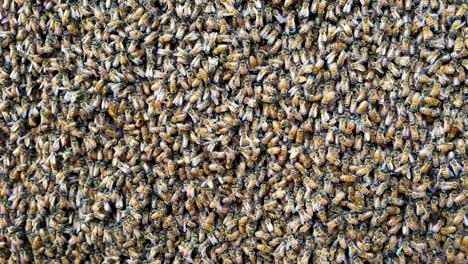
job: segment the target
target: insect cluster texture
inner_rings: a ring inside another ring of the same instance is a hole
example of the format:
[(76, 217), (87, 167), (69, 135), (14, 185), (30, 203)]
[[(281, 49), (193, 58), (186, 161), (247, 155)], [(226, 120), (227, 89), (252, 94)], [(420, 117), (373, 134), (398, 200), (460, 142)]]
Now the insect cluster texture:
[(468, 245), (467, 219), (468, 177), (467, 143), (468, 53), (467, 1), (460, 0), (268, 0), (190, 0), (107, 0), (103, 1), (83, 0), (0, 0), (0, 263), (402, 263), (467, 263)]

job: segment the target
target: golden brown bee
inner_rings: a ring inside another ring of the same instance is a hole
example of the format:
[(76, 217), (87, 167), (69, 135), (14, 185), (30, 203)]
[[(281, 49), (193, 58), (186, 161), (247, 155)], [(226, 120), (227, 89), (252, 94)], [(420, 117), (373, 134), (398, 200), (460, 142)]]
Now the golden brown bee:
[(455, 233), (457, 229), (456, 228), (455, 226), (445, 226), (440, 229), (441, 234), (445, 235), (450, 234), (451, 234)]
[(342, 223), (340, 218), (336, 218), (332, 220), (327, 223), (328, 232), (330, 233), (334, 233), (333, 232), (338, 225), (340, 225), (340, 223)]
[(423, 26), (422, 35), (423, 39), (426, 41), (430, 40), (434, 35), (429, 26), (425, 26), (424, 28)]
[(340, 180), (344, 182), (354, 182), (356, 181), (356, 177), (355, 175), (351, 175), (347, 174), (349, 175), (344, 175), (340, 176)]
[(264, 253), (269, 253), (271, 252), (271, 248), (267, 245), (263, 244), (260, 244), (256, 246), (256, 249)]
[(339, 139), (340, 143), (345, 147), (350, 148), (352, 147), (354, 143), (351, 138), (345, 137), (346, 136), (341, 136)]
[(362, 115), (367, 111), (368, 103), (367, 101), (362, 101), (356, 109), (356, 112), (361, 115)]
[(336, 166), (340, 164), (340, 160), (338, 159), (337, 154), (335, 151), (329, 151), (326, 155), (326, 157), (327, 161)]
[(431, 90), (430, 94), (431, 96), (436, 98), (439, 97), (439, 96), (441, 92), (441, 84), (439, 83), (435, 83)]
[(331, 91), (327, 91), (329, 92), (324, 92), (321, 102), (322, 104), (327, 105), (331, 103), (336, 99), (335, 96), (336, 96), (335, 92)]
[(424, 97), (424, 103), (431, 106), (438, 106), (440, 102), (439, 100), (433, 97)]
[(414, 110), (419, 108), (422, 98), (422, 97), (419, 93), (415, 93), (412, 98), (411, 103), (411, 109)]
[(369, 174), (372, 170), (372, 166), (368, 165), (365, 166), (357, 170), (356, 173), (359, 176), (363, 176)]
[(371, 109), (369, 112), (369, 116), (371, 121), (375, 123), (379, 123), (381, 119), (380, 115), (379, 115), (375, 109)]
[(446, 153), (452, 151), (454, 148), (454, 144), (452, 143), (447, 143), (443, 144), (440, 144), (437, 146), (437, 150), (442, 153)]

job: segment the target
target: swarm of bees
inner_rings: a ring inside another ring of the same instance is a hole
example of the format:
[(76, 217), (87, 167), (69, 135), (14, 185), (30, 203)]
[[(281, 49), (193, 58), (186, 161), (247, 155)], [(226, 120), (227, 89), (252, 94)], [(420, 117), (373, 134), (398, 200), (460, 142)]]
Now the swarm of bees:
[(197, 0), (191, 1), (169, 0), (44, 1), (2, 0), (0, 4), (0, 257), (1, 263), (368, 263), (466, 263), (468, 246), (467, 109), (468, 89), (468, 4), (462, 0), (271, 0)]

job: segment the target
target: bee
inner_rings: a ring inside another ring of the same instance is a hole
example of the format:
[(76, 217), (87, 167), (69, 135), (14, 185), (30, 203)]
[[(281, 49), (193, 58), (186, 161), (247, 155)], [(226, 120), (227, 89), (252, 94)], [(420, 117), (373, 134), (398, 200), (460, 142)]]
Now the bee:
[(369, 105), (367, 101), (362, 101), (356, 109), (356, 112), (361, 115), (362, 115), (367, 111), (368, 105)]
[(432, 88), (430, 92), (431, 97), (438, 98), (441, 93), (441, 84), (439, 83), (435, 83)]
[(347, 174), (345, 175), (340, 176), (340, 180), (344, 182), (355, 182), (356, 180), (356, 176), (354, 175)]
[(236, 231), (232, 233), (227, 235), (226, 238), (229, 241), (233, 241), (237, 239), (239, 237), (240, 233), (239, 231)]
[(271, 251), (271, 247), (267, 245), (263, 244), (260, 244), (256, 246), (256, 249), (264, 253), (270, 253)]
[(329, 65), (329, 68), (331, 76), (333, 79), (337, 80), (339, 76), (338, 67), (337, 63), (333, 63)]
[[(309, 17), (310, 3), (306, 1), (304, 2), (303, 3), (299, 12), (299, 17), (302, 18), (307, 18)], [(302, 32), (301, 34), (303, 34)]]
[(379, 123), (381, 121), (381, 117), (380, 116), (374, 108), (370, 110), (369, 113), (370, 120), (375, 123)]
[(444, 235), (452, 234), (456, 232), (456, 230), (457, 230), (455, 226), (445, 226), (440, 228), (440, 233)]
[(456, 37), (453, 47), (453, 51), (454, 53), (458, 53), (462, 52), (464, 44), (463, 41), (463, 39), (459, 37), (457, 39)]
[(458, 163), (456, 159), (453, 159), (449, 161), (449, 164), (452, 171), (455, 175), (460, 175), (462, 171), (464, 171), (463, 167)]
[(455, 71), (455, 67), (451, 65), (447, 64), (448, 65), (444, 65), (440, 66), (439, 70), (438, 71), (446, 75), (453, 75)]
[(422, 39), (423, 37), (424, 41), (428, 41), (433, 38), (434, 35), (432, 31), (431, 30), (430, 26), (424, 26), (422, 32)]
[(287, 18), (287, 19), (285, 27), (285, 33), (288, 34), (294, 33), (296, 30), (295, 15), (294, 13), (290, 13)]
[(454, 145), (453, 143), (443, 143), (445, 144), (441, 144), (437, 145), (437, 150), (442, 153), (447, 153), (453, 150), (455, 146)]
[(415, 93), (412, 98), (411, 102), (411, 106), (410, 108), (411, 110), (415, 110), (418, 109), (421, 103), (422, 97), (419, 93)]
[(175, 115), (171, 118), (171, 122), (173, 123), (177, 123), (182, 122), (186, 119), (187, 114), (186, 113), (182, 113), (182, 114)]
[(340, 136), (339, 139), (340, 143), (345, 147), (347, 148), (351, 148), (352, 147), (354, 143), (351, 138), (348, 138), (344, 136)]
[(321, 102), (322, 104), (327, 105), (331, 104), (336, 98), (336, 93), (332, 91), (327, 91), (325, 92), (324, 93)]
[(440, 189), (444, 191), (449, 190), (455, 189), (459, 186), (459, 182), (453, 181), (449, 182), (439, 182), (439, 184), (438, 184)]
[[(435, 148), (436, 147), (432, 144), (427, 144), (419, 153), (419, 157), (420, 157), (423, 159), (432, 159), (432, 153)], [(420, 170), (424, 173), (427, 173), (425, 168), (429, 169), (431, 167), (427, 167), (427, 164), (426, 167), (424, 165), (423, 168)]]
[(372, 171), (372, 166), (368, 165), (367, 165), (365, 166), (364, 166), (360, 168), (356, 171), (356, 175), (358, 176), (362, 176), (367, 175)]
[(395, 60), (395, 62), (401, 66), (406, 67), (409, 65), (410, 61), (410, 57), (408, 56), (400, 56), (402, 57), (397, 57)]
[[(149, 45), (153, 44), (157, 37), (158, 37), (158, 33), (157, 32), (153, 32), (151, 33), (147, 36), (145, 37), (144, 42), (145, 45)], [(167, 36), (166, 38), (163, 40), (167, 40)]]
[[(454, 225), (458, 225), (462, 223), (463, 222), (465, 217), (465, 213), (463, 209), (459, 209), (452, 220), (452, 222)], [(462, 196), (466, 198), (466, 195), (464, 195)]]
[(337, 153), (334, 151), (328, 151), (326, 155), (326, 157), (327, 161), (336, 166), (338, 166), (341, 162), (338, 158)]
[(454, 101), (453, 100), (453, 105), (458, 108), (462, 107), (464, 103), (464, 100), (462, 95), (456, 95)]
[(333, 232), (342, 222), (341, 218), (338, 217), (332, 220), (327, 223), (328, 232), (330, 233), (334, 233)]

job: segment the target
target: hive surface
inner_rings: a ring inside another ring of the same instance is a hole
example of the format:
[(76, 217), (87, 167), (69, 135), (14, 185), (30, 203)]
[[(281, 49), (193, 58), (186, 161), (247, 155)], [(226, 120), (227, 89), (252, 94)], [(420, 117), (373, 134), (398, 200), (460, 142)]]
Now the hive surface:
[(468, 4), (461, 0), (313, 0), (309, 1), (175, 0), (64, 1), (0, 0), (0, 263), (407, 263), (467, 263), (468, 237), (467, 229), (468, 161), (466, 157), (468, 80)]

